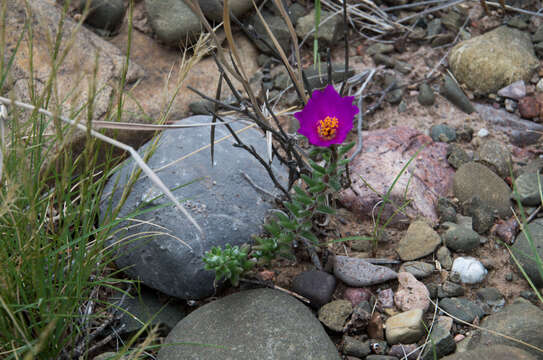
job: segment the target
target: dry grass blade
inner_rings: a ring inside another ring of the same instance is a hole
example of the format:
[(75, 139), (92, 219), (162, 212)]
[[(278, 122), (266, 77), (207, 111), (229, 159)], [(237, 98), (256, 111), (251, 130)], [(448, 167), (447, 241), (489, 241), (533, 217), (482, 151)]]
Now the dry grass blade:
[[(160, 179), (149, 167), (143, 160), (134, 148), (100, 133), (94, 130), (88, 130), (87, 127), (73, 120), (63, 116), (59, 116), (60, 120), (69, 124), (85, 132), (89, 131), (92, 136), (109, 144), (116, 147), (129, 152), (138, 165), (146, 174), (155, 185), (172, 201), (181, 212), (193, 225), (199, 232), (202, 239), (205, 238), (205, 234), (200, 226), (183, 206), (179, 202)], [(38, 112), (49, 117), (54, 118), (54, 114), (44, 109), (25, 103), (17, 101), (13, 101), (4, 97), (0, 97), (0, 102), (6, 104), (11, 104), (19, 107)]]
[[(302, 83), (296, 75), (295, 75), (293, 70), (288, 61), (288, 59), (282, 48), (265, 20), (262, 15), (254, 0), (251, 0), (258, 16), (260, 20), (264, 26), (274, 45), (279, 53), (284, 64), (290, 76), (293, 81), (298, 93), (301, 97), (305, 105), (307, 102), (307, 97)], [(225, 6), (228, 1), (228, 0), (225, 1)], [(225, 26), (226, 24), (226, 18), (225, 20)]]
[(5, 129), (4, 125), (7, 120), (7, 109), (5, 105), (1, 103), (0, 108), (0, 180), (2, 179), (3, 169), (3, 152), (5, 136)]
[(209, 123), (188, 124), (170, 125), (148, 124), (133, 123), (121, 122), (117, 122), (103, 121), (93, 120), (92, 125), (93, 129), (118, 129), (132, 131), (153, 131), (169, 129), (189, 128), (198, 127), (206, 127), (210, 126), (223, 125), (233, 123), (239, 120), (232, 120), (225, 123), (219, 123), (217, 124), (213, 122)]
[[(229, 2), (228, 0), (224, 0), (223, 19), (224, 22), (223, 25), (225, 32), (226, 39), (228, 43), (230, 50), (231, 54), (235, 60), (233, 63), (233, 67), (237, 70), (239, 70), (239, 79), (243, 86), (253, 106), (254, 110), (258, 117), (264, 121), (265, 119), (259, 108), (258, 103), (249, 83), (248, 78), (242, 65), (237, 47), (234, 40), (231, 25), (230, 19)], [(241, 66), (237, 66), (238, 63)]]
[(298, 38), (293, 25), (285, 9), (281, 0), (274, 0), (275, 3), (288, 27), (294, 47), (294, 51), (296, 59), (298, 71), (300, 78), (297, 79), (303, 86), (303, 82), (301, 82), (301, 73), (302, 75), (301, 60), (300, 53), (298, 43)]

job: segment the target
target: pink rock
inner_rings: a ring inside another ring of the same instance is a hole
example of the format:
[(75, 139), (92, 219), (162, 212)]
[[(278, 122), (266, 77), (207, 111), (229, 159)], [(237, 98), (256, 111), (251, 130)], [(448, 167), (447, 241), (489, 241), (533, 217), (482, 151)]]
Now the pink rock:
[(365, 288), (352, 288), (348, 287), (344, 292), (344, 299), (350, 301), (354, 309), (360, 302), (365, 301), (369, 301), (371, 294), (370, 290), (369, 290)]
[(461, 334), (457, 334), (454, 338), (454, 341), (457, 343), (461, 341), (465, 338), (465, 336)]
[[(370, 218), (375, 205), (383, 199), (367, 186), (361, 178), (380, 194), (386, 193), (403, 167), (416, 152), (422, 148), (417, 157), (411, 163), (408, 169), (400, 177), (390, 194), (391, 200), (396, 204), (403, 204), (406, 197), (413, 201), (403, 210), (410, 218), (423, 217), (436, 224), (438, 219), (435, 209), (438, 197), (447, 197), (451, 191), (452, 178), (454, 171), (446, 159), (446, 153), (447, 143), (434, 143), (430, 137), (422, 134), (416, 130), (404, 127), (392, 127), (382, 130), (363, 132), (363, 151), (350, 162), (351, 181), (354, 192), (350, 189), (342, 191), (339, 195), (339, 199), (346, 207), (363, 217)], [(386, 205), (381, 218), (388, 219), (394, 212), (394, 207)], [(396, 215), (392, 221), (394, 224), (407, 223), (408, 218), (402, 215)], [(405, 192), (408, 185), (407, 195)]]
[(395, 304), (403, 311), (407, 311), (415, 309), (421, 309), (424, 313), (428, 308), (430, 303), (429, 298), (429, 291), (423, 283), (419, 281), (411, 274), (407, 272), (400, 272), (398, 275), (399, 286), (394, 297)]
[(378, 293), (378, 301), (381, 307), (384, 308), (390, 308), (394, 307), (394, 293), (392, 289), (388, 288), (383, 290)]
[(510, 98), (515, 100), (519, 100), (526, 96), (526, 88), (525, 84), (523, 80), (519, 80), (503, 88), (498, 91), (498, 95), (503, 97)]

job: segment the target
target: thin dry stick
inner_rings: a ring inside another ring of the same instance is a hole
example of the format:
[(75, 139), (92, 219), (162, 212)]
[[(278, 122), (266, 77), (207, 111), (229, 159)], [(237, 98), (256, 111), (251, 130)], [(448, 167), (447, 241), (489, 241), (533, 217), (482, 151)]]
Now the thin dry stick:
[[(200, 241), (205, 238), (205, 234), (200, 226), (193, 218), (188, 211), (184, 208), (160, 179), (149, 167), (143, 160), (134, 148), (100, 133), (94, 130), (88, 130), (87, 127), (69, 118), (59, 115), (58, 118), (63, 121), (85, 132), (89, 131), (92, 136), (118, 148), (129, 152), (139, 166), (147, 175), (154, 184), (168, 197), (193, 225), (198, 231), (201, 237)], [(0, 96), (0, 102), (6, 104), (10, 104), (33, 111), (37, 111), (42, 114), (52, 118), (57, 117), (52, 113), (44, 109), (25, 103), (13, 100)]]

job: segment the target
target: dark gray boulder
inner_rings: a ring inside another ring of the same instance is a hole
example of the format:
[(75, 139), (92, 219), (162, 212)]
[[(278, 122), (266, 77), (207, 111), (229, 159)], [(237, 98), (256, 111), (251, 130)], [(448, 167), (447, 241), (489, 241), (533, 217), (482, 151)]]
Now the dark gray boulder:
[[(173, 129), (164, 131), (155, 151), (148, 161), (150, 168), (156, 169), (183, 158), (156, 174), (183, 204), (203, 229), (206, 238), (202, 238), (197, 230), (145, 176), (136, 181), (118, 217), (131, 217), (138, 210), (148, 210), (135, 215), (136, 220), (124, 221), (116, 226), (108, 245), (121, 242), (115, 263), (132, 278), (140, 279), (148, 286), (175, 297), (186, 299), (199, 299), (212, 295), (214, 291), (214, 272), (204, 270), (202, 255), (213, 246), (238, 245), (252, 242), (251, 235), (260, 233), (262, 224), (268, 212), (274, 205), (273, 201), (259, 192), (246, 181), (241, 172), (245, 173), (261, 188), (274, 192), (274, 185), (263, 166), (245, 150), (233, 146), (234, 140), (230, 137), (216, 144), (214, 166), (212, 167), (209, 153), (210, 131), (209, 126), (186, 129)], [(128, 159), (120, 171), (111, 178), (105, 188), (101, 208), (104, 219), (108, 205), (117, 206), (128, 178), (135, 165), (132, 159)], [(246, 144), (253, 146), (262, 157), (266, 158), (266, 142), (262, 134), (254, 129), (248, 129), (237, 134)], [(211, 116), (195, 116), (182, 120), (182, 123), (211, 123)], [(274, 162), (273, 168), (283, 184), (288, 180), (285, 169)], [(224, 126), (216, 126), (216, 141), (230, 134)], [(247, 124), (235, 123), (231, 126), (237, 131)], [(143, 155), (149, 146), (149, 142), (138, 151)]]

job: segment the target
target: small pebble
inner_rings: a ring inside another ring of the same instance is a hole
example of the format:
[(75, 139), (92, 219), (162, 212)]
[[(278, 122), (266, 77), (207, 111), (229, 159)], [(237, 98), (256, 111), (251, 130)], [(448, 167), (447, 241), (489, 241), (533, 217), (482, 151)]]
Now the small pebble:
[(504, 103), (506, 111), (511, 112), (509, 113), (514, 113), (514, 112), (517, 108), (517, 104), (514, 100), (510, 99), (505, 99)]
[(377, 296), (379, 304), (384, 308), (390, 308), (394, 307), (394, 293), (392, 289), (389, 288), (379, 291)]
[(479, 283), (486, 277), (487, 271), (484, 267), (481, 262), (476, 259), (472, 257), (460, 257), (454, 260), (452, 268), (452, 272), (459, 275), (460, 279), (463, 283), (472, 284)]
[(520, 100), (526, 96), (526, 88), (525, 84), (523, 80), (519, 80), (503, 88), (498, 91), (498, 95), (503, 97), (512, 99), (516, 100)]
[(454, 341), (458, 343), (459, 342), (463, 340), (464, 338), (465, 340), (465, 336), (466, 335), (458, 334), (454, 337)]
[(543, 79), (541, 79), (537, 82), (536, 86), (536, 90), (539, 92), (543, 92)]
[(347, 300), (349, 300), (354, 308), (356, 306), (361, 302), (364, 301), (369, 301), (372, 295), (371, 294), (370, 290), (365, 288), (353, 288), (349, 287), (345, 289), (343, 297)]
[(489, 131), (485, 128), (481, 128), (477, 133), (477, 136), (481, 138), (483, 138), (489, 135)]

